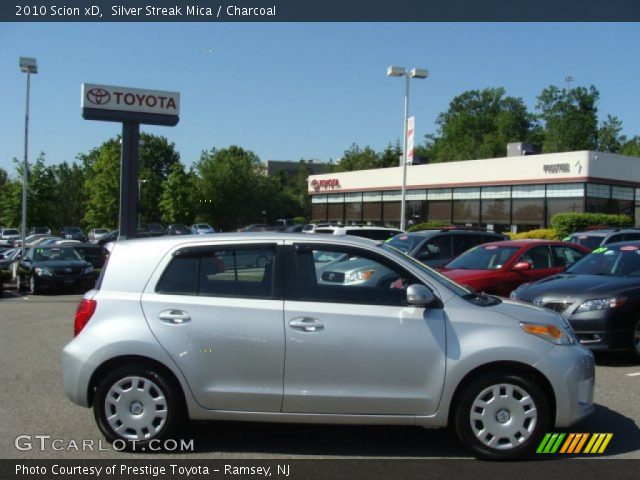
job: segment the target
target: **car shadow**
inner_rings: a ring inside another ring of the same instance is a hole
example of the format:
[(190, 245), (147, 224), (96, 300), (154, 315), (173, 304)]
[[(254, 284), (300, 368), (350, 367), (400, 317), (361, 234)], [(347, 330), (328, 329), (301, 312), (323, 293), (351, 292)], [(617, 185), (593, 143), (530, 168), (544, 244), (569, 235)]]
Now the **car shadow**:
[[(193, 440), (194, 451), (188, 453), (217, 453), (223, 456), (231, 454), (254, 455), (271, 455), (275, 457), (315, 457), (408, 458), (417, 459), (440, 458), (474, 458), (464, 447), (451, 429), (426, 429), (418, 427), (390, 426), (360, 426), (293, 424), (209, 421), (191, 422), (183, 435), (184, 439)], [(538, 459), (559, 460), (579, 457), (590, 458), (615, 456), (640, 450), (640, 430), (633, 420), (603, 406), (597, 404), (594, 413), (572, 427), (553, 429), (552, 433), (613, 433), (613, 437), (603, 454), (541, 454)]]
[(596, 364), (599, 366), (622, 367), (640, 367), (640, 363), (632, 361), (630, 358), (625, 352), (596, 352), (595, 355)]

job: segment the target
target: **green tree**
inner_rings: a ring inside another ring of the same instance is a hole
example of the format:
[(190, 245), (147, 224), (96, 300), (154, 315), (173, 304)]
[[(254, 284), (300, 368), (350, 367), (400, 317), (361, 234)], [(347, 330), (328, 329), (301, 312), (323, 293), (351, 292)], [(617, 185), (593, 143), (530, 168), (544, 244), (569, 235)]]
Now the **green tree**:
[(81, 166), (75, 163), (70, 165), (66, 162), (60, 164), (52, 167), (56, 187), (54, 193), (55, 208), (51, 212), (52, 223), (55, 227), (72, 226), (81, 225), (84, 214), (84, 206), (86, 202), (85, 196), (84, 179), (84, 172)]
[(487, 88), (483, 90), (466, 91), (452, 100), (447, 111), (440, 114), (437, 119), (438, 131), (435, 135), (427, 135), (426, 151), (430, 162), (443, 162), (470, 159), (501, 157), (505, 155), (507, 143), (518, 141), (530, 141), (534, 125), (534, 117), (527, 110), (522, 99), (505, 96), (505, 88)]
[(341, 159), (337, 163), (334, 168), (334, 171), (340, 172), (360, 170), (380, 168), (381, 164), (380, 157), (371, 147), (367, 146), (363, 149), (354, 143), (349, 149), (345, 150)]
[(539, 97), (537, 107), (541, 111), (540, 118), (544, 122), (543, 133), (543, 153), (549, 153), (580, 150), (596, 150), (598, 143), (597, 102), (599, 98), (599, 92), (593, 85), (588, 88), (580, 87), (569, 89), (560, 89), (555, 86), (549, 86), (543, 90)]
[(266, 194), (268, 190), (267, 178), (263, 173), (263, 167), (256, 155), (237, 146), (232, 146), (219, 150), (214, 148), (201, 154), (200, 160), (195, 163), (195, 169), (199, 176), (198, 187), (199, 200), (198, 207), (198, 218), (211, 222), (215, 226), (223, 230), (234, 230), (245, 224), (258, 220), (262, 220), (262, 211), (266, 217), (272, 214), (268, 208), (271, 203)]
[(632, 138), (624, 143), (621, 147), (619, 153), (623, 155), (631, 156), (640, 157), (640, 136), (638, 134)]
[(85, 174), (84, 187), (87, 194), (83, 223), (86, 228), (104, 227), (112, 229), (118, 226), (119, 204), (120, 160), (120, 142), (118, 137), (106, 141), (99, 147), (92, 150), (86, 155), (80, 156), (85, 166)]
[(195, 194), (195, 181), (193, 172), (185, 172), (184, 167), (180, 162), (176, 162), (171, 167), (171, 171), (166, 180), (162, 185), (162, 192), (160, 203), (161, 220), (167, 224), (174, 223), (178, 223), (189, 224), (193, 223), (195, 215), (195, 203), (197, 200)]
[(622, 130), (622, 122), (616, 117), (608, 116), (598, 131), (598, 143), (597, 150), (604, 152), (615, 153), (619, 152), (626, 140), (625, 136), (621, 134)]
[(403, 154), (402, 146), (401, 146), (399, 140), (394, 146), (390, 142), (383, 152), (379, 156), (379, 161), (380, 167), (384, 168), (389, 167), (397, 167), (401, 165), (401, 158)]

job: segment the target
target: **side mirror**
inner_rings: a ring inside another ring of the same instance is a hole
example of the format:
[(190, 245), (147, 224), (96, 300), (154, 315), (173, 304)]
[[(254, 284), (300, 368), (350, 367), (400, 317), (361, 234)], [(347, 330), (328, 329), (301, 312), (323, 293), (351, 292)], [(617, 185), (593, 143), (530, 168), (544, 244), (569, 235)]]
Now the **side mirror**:
[(430, 289), (423, 285), (417, 284), (412, 284), (407, 287), (407, 300), (408, 304), (421, 307), (426, 307), (430, 305), (434, 302), (436, 298)]
[(526, 271), (531, 269), (531, 265), (527, 262), (518, 262), (513, 266), (512, 270), (517, 272), (521, 272)]

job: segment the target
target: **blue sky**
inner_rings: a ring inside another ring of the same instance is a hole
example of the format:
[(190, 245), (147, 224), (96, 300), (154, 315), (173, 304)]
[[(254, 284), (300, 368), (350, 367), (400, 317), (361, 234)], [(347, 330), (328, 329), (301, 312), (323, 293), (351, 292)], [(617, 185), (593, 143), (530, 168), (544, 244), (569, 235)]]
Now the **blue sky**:
[(457, 94), (472, 89), (505, 86), (508, 95), (522, 98), (533, 112), (537, 95), (550, 84), (563, 86), (566, 75), (574, 76), (573, 86), (595, 85), (600, 92), (599, 115), (602, 121), (608, 113), (619, 117), (628, 136), (640, 134), (640, 54), (640, 24), (636, 23), (275, 23), (268, 24), (204, 23), (113, 23), (77, 24), (55, 23), (32, 24), (0, 23), (0, 87), (4, 95), (0, 112), (0, 166), (14, 175), (13, 156), (22, 159), (24, 144), (25, 75), (18, 70), (19, 56), (32, 56), (38, 59), (39, 73), (32, 77), (29, 158), (45, 151), (48, 164), (69, 161), (120, 133), (120, 124), (82, 120), (80, 109), (80, 89), (83, 82), (175, 91), (181, 92), (181, 121), (176, 127), (142, 126), (142, 131), (162, 135), (174, 142), (186, 166), (198, 159), (201, 151), (236, 144), (253, 151), (263, 160), (338, 159), (352, 143), (380, 150), (402, 137), (403, 79), (385, 77), (388, 64), (429, 69), (431, 78), (411, 81), (411, 114), (416, 116), (417, 140), (435, 130), (434, 120)]

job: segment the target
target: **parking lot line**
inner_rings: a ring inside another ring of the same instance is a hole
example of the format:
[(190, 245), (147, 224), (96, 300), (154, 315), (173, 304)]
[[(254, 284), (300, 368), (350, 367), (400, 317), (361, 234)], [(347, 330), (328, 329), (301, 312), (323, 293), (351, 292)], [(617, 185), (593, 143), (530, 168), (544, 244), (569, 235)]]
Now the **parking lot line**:
[(632, 377), (640, 376), (640, 372), (636, 372), (627, 374), (625, 375)]

